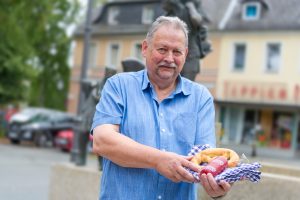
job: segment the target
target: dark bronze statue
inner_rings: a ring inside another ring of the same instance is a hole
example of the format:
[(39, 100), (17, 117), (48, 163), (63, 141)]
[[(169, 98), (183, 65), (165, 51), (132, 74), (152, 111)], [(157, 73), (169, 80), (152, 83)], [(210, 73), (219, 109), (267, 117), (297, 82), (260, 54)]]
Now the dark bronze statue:
[(209, 21), (202, 9), (201, 0), (163, 0), (162, 3), (163, 8), (166, 12), (166, 16), (177, 16), (187, 24), (189, 31), (189, 43), (188, 48), (189, 50), (185, 64), (181, 73), (181, 75), (193, 81), (194, 81), (196, 76), (200, 71), (200, 59), (204, 58), (211, 50), (211, 46), (207, 39), (207, 28), (203, 25), (204, 21)]

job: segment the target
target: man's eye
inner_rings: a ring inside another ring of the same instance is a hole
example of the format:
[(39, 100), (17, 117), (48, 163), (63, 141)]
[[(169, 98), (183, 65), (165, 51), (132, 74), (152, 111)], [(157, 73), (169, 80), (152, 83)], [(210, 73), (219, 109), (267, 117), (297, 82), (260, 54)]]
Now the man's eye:
[(180, 51), (177, 50), (173, 52), (175, 56), (181, 56), (183, 53)]
[(163, 48), (160, 48), (159, 47), (158, 52), (163, 54), (167, 52), (167, 50)]

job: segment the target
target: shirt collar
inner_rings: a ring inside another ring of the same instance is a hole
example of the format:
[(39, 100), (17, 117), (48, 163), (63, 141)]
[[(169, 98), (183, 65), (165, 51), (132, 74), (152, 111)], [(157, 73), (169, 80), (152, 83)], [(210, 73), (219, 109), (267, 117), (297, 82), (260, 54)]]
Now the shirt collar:
[[(188, 83), (188, 80), (187, 80), (180, 75), (178, 77), (178, 83), (175, 90), (173, 94), (175, 95), (176, 94), (182, 93), (187, 96), (188, 95), (192, 94), (191, 93), (190, 87), (187, 86), (190, 85), (186, 83)], [(144, 90), (151, 86), (148, 76), (146, 68), (143, 73), (142, 86), (142, 90)]]
[(181, 93), (186, 96), (191, 94), (191, 93), (190, 86), (189, 88), (187, 82), (189, 81), (187, 80), (183, 77), (180, 74), (178, 77), (178, 83), (174, 92), (174, 94), (178, 94)]
[(146, 68), (143, 72), (142, 86), (142, 90), (144, 90), (148, 88), (148, 86), (149, 88), (151, 84), (148, 78), (147, 72)]

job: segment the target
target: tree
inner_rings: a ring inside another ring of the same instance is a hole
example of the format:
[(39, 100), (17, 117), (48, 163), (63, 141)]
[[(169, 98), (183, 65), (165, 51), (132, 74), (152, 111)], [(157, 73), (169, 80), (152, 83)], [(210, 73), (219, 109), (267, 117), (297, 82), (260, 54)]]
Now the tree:
[(66, 27), (74, 22), (74, 18), (78, 8), (78, 2), (75, 0), (33, 0), (29, 1), (17, 0), (4, 0), (0, 2), (0, 19), (1, 23), (0, 30), (0, 36), (4, 42), (0, 44), (0, 103), (5, 103), (13, 101), (23, 101), (27, 102), (31, 105), (60, 109), (64, 109), (67, 96), (70, 70), (68, 64), (68, 59), (71, 39), (66, 33)]
[(27, 35), (24, 34), (23, 29), (25, 29), (22, 23), (18, 19), (23, 17), (20, 15), (12, 15), (8, 13), (20, 13), (21, 8), (18, 6), (12, 7), (6, 4), (10, 2), (5, 2), (1, 1), (0, 6), (0, 20), (2, 25), (0, 27), (0, 36), (1, 40), (0, 47), (0, 104), (3, 104), (17, 100), (21, 100), (25, 99), (26, 91), (26, 81), (33, 75), (31, 66), (26, 63), (33, 54), (33, 48), (27, 40)]

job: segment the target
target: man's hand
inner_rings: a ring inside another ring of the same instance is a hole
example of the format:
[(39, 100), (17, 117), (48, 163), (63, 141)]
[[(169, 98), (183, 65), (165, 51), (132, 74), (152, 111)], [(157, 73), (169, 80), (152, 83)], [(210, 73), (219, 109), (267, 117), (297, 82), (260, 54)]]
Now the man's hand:
[(192, 183), (198, 181), (183, 167), (186, 167), (195, 171), (200, 172), (200, 167), (189, 161), (192, 159), (192, 156), (183, 156), (170, 152), (164, 152), (164, 155), (160, 157), (157, 161), (156, 167), (155, 168), (160, 174), (173, 181), (174, 182), (179, 182), (183, 181), (184, 182), (188, 182)]
[(209, 196), (213, 197), (217, 197), (225, 195), (231, 188), (231, 185), (228, 183), (224, 181), (220, 181), (219, 183), (216, 182), (213, 176), (209, 173), (210, 174), (202, 174), (200, 178), (201, 183), (203, 187)]

